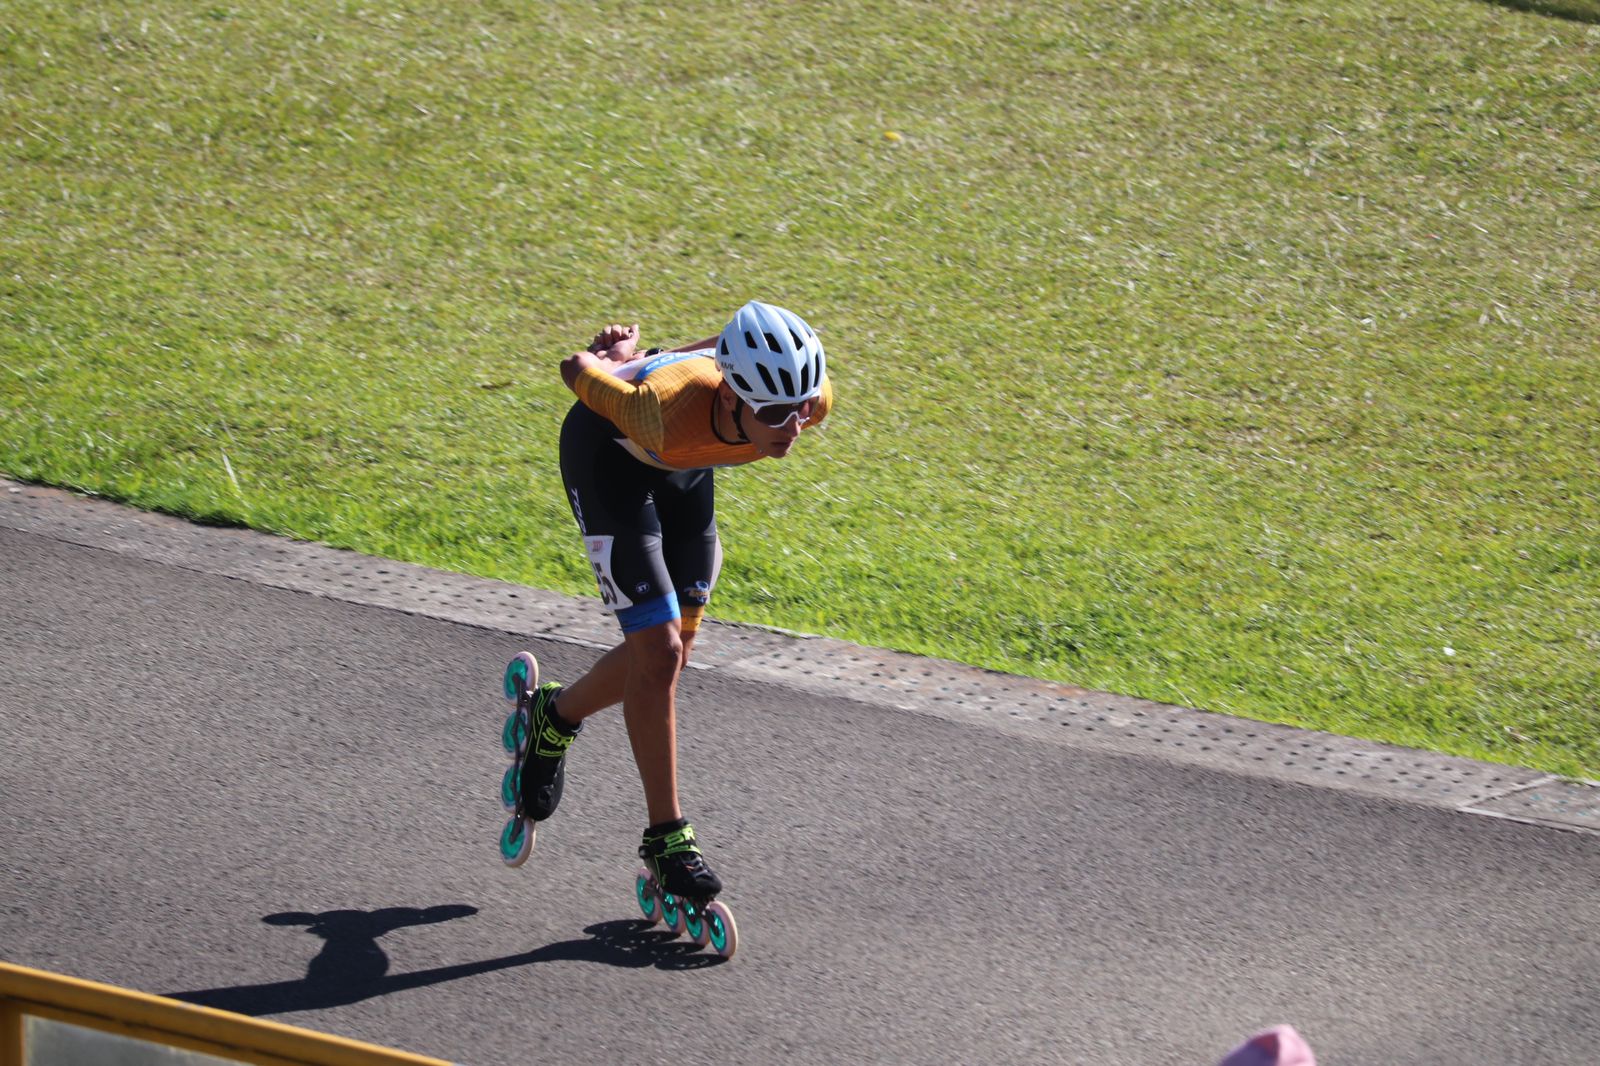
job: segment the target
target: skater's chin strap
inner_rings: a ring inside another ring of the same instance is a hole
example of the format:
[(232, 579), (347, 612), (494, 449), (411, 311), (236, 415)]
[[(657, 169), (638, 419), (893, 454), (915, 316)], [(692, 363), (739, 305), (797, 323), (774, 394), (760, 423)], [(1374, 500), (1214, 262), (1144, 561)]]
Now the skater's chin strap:
[(711, 414), (711, 427), (718, 440), (725, 444), (733, 445), (742, 444), (749, 444), (750, 440), (742, 427), (741, 415), (745, 407), (745, 403), (742, 398), (736, 395), (736, 405), (732, 413), (734, 429), (738, 435), (738, 441), (730, 440), (723, 436), (717, 423), (716, 414), (720, 405), (713, 402)]

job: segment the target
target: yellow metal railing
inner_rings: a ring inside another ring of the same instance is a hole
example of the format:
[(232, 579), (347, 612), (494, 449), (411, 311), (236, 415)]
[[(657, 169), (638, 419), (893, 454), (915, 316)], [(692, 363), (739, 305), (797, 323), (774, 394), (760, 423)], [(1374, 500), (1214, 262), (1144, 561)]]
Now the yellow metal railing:
[(270, 1066), (450, 1066), (439, 1060), (134, 991), (0, 962), (0, 1066), (70, 1066), (29, 1059), (27, 1042), (42, 1023), (61, 1023), (140, 1042), (181, 1049), (228, 1061)]

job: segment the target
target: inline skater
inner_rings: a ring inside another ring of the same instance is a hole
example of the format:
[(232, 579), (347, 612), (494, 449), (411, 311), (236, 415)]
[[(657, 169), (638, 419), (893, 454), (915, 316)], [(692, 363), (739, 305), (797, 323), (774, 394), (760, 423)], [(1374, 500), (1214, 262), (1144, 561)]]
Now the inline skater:
[[(617, 617), (624, 639), (572, 684), (537, 683), (536, 663), (527, 689), (527, 751), (520, 764), (518, 816), (535, 823), (551, 816), (562, 798), (567, 751), (588, 716), (620, 702), (645, 796), (648, 822), (639, 851), (661, 888), (677, 897), (705, 902), (722, 891), (678, 802), (675, 694), (720, 568), (721, 550), (714, 514), (714, 468), (788, 456), (802, 432), (823, 422), (833, 401), (821, 340), (803, 320), (783, 308), (753, 301), (740, 308), (720, 334), (695, 343), (638, 355), (639, 326), (611, 325), (598, 333), (589, 348), (561, 361), (562, 380), (577, 396), (559, 436), (562, 479), (604, 602)], [(531, 826), (520, 841), (502, 841), (503, 858), (512, 866), (525, 859), (533, 841)]]

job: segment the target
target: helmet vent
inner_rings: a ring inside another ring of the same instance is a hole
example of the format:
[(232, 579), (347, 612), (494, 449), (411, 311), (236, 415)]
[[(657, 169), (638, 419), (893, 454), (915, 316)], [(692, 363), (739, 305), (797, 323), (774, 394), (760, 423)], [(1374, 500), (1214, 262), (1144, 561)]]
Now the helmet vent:
[(724, 336), (720, 341), (720, 354), (726, 356), (730, 354), (726, 338)]
[(794, 342), (794, 347), (798, 350), (804, 351), (805, 343), (799, 335), (799, 334), (792, 329), (790, 331), (790, 335)]
[(732, 376), (733, 382), (741, 392), (746, 393), (753, 391), (748, 382), (740, 375), (735, 372)]
[(757, 346), (754, 336), (749, 330), (745, 330), (744, 335), (747, 349), (755, 349)]
[(757, 369), (766, 387), (769, 394), (776, 394), (778, 391), (777, 385), (768, 369), (765, 365), (758, 364)]
[(779, 374), (783, 384), (783, 395), (791, 397), (795, 396), (794, 379), (789, 370), (780, 368)]
[(800, 391), (802, 394), (809, 391), (811, 367), (811, 363), (807, 362), (801, 369), (800, 376)]
[(773, 333), (767, 331), (764, 336), (770, 351), (782, 354), (782, 349)]

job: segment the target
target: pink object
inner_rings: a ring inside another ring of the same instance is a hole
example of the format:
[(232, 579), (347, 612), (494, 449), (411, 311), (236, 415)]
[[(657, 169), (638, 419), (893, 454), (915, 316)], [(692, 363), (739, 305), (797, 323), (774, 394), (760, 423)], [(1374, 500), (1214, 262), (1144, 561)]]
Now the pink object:
[(1217, 1066), (1315, 1066), (1315, 1059), (1309, 1045), (1292, 1026), (1283, 1025), (1255, 1035), (1220, 1061)]

